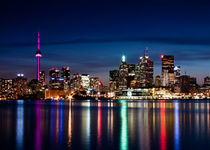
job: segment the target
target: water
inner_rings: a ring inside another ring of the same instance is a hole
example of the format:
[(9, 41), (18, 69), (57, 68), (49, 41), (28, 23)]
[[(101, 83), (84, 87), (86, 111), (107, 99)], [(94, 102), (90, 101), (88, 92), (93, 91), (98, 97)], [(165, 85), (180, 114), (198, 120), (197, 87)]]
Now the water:
[(205, 149), (210, 149), (210, 101), (136, 101), (71, 101), (62, 101), (58, 102), (54, 101), (27, 101), (20, 100), (16, 101), (0, 101), (0, 150), (18, 149), (33, 150), (63, 149), (80, 150), (78, 149), (92, 150), (121, 150), (136, 149), (147, 150), (151, 149), (168, 150), (179, 150), (186, 149), (190, 150)]

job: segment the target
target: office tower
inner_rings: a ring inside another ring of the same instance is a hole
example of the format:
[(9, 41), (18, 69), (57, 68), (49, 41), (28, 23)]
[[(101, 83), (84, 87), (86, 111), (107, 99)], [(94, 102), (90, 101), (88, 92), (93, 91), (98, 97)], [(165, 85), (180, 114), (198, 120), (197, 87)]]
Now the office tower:
[(0, 98), (3, 99), (15, 99), (15, 94), (14, 94), (15, 92), (13, 86), (13, 82), (15, 82), (11, 79), (2, 79), (1, 77), (0, 82)]
[(99, 90), (101, 82), (99, 79), (99, 77), (90, 77), (90, 89), (95, 90), (93, 91), (99, 92)]
[(127, 83), (128, 71), (128, 66), (126, 62), (126, 58), (123, 54), (121, 61), (121, 64), (119, 70), (119, 88), (120, 90), (125, 89), (127, 89), (127, 85), (128, 81)]
[(40, 35), (38, 31), (38, 48), (35, 56), (37, 57), (37, 79), (39, 82), (40, 79), (40, 75), (39, 77), (40, 73), (40, 57), (42, 57), (42, 54), (40, 50)]
[(186, 75), (182, 75), (184, 76), (180, 76), (179, 79), (179, 86), (181, 90), (181, 93), (189, 93), (190, 89), (190, 76)]
[(140, 64), (136, 64), (138, 65), (135, 65), (135, 75), (134, 80), (135, 78), (135, 83), (134, 84), (135, 88), (140, 88)]
[(204, 78), (204, 86), (210, 86), (210, 76), (209, 78), (208, 76)]
[(111, 92), (113, 92), (117, 90), (118, 89), (119, 75), (119, 70), (111, 70), (109, 73), (109, 87), (111, 88), (109, 88)]
[(67, 92), (69, 90), (70, 86), (70, 68), (68, 67), (63, 67), (61, 71), (61, 77), (63, 78), (64, 84), (64, 91)]
[(82, 74), (81, 77), (81, 82), (82, 88), (87, 89), (90, 87), (90, 79), (88, 74)]
[(153, 83), (153, 62), (149, 56), (148, 55), (148, 48), (146, 48), (145, 51), (145, 55), (141, 57), (140, 58), (140, 86), (143, 87), (152, 87)]
[(51, 68), (53, 69), (50, 69), (49, 74), (50, 78), (49, 85), (50, 89), (56, 89), (57, 90), (62, 89), (62, 83), (63, 79), (61, 78), (59, 78), (59, 70), (55, 68)]
[(174, 69), (174, 84), (178, 84), (179, 78), (181, 74), (181, 70), (180, 66), (175, 66)]
[(15, 93), (15, 95), (16, 99), (21, 98), (22, 98), (28, 94), (28, 88), (29, 90), (28, 85), (27, 77), (26, 79), (24, 76), (24, 74), (17, 74), (17, 76), (13, 81), (13, 85)]
[(71, 85), (74, 91), (75, 90), (76, 91), (82, 88), (81, 74), (80, 76), (77, 72), (77, 74), (73, 74), (71, 82)]
[(162, 86), (167, 87), (172, 87), (174, 84), (174, 56), (166, 55), (161, 55), (162, 63)]
[(127, 82), (127, 86), (128, 88), (132, 88), (133, 87), (131, 83), (132, 83), (132, 82), (135, 78), (135, 64), (129, 64), (127, 65), (128, 67), (128, 73)]
[(63, 67), (61, 71), (61, 76), (64, 80), (64, 82), (70, 83), (70, 68), (68, 67)]
[(41, 85), (45, 84), (45, 72), (44, 71), (40, 71), (39, 76), (39, 82), (43, 84)]
[(161, 78), (158, 74), (158, 76), (156, 76), (155, 81), (155, 87), (161, 87)]

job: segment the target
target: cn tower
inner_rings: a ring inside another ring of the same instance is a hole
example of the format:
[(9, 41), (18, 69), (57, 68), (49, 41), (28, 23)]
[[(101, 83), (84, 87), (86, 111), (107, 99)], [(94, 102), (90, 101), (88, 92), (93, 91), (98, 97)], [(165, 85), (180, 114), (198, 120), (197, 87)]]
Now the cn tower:
[(42, 57), (42, 53), (40, 51), (40, 35), (38, 31), (38, 48), (35, 56), (37, 57), (37, 80), (39, 81), (40, 65), (40, 57)]

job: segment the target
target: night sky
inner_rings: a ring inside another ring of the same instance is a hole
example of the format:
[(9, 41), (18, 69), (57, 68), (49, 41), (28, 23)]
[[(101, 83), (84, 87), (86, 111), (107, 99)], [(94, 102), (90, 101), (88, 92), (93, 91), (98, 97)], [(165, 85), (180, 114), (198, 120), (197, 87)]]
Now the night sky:
[(208, 0), (130, 0), (74, 0), (62, 1), (58, 0), (42, 1), (21, 1), (23, 0), (9, 1), (9, 0), (0, 4), (0, 15), (1, 19), (0, 26), (0, 50), (1, 54), (0, 63), (0, 77), (9, 78), (14, 78), (17, 73), (24, 73), (28, 79), (36, 78), (36, 60), (35, 53), (37, 50), (36, 41), (37, 43), (37, 32), (40, 31), (42, 59), (41, 60), (41, 70), (45, 71), (48, 78), (48, 70), (53, 67), (61, 68), (63, 66), (70, 66), (72, 73), (87, 73), (93, 76), (99, 76), (106, 85), (108, 81), (109, 70), (119, 68), (122, 54), (125, 54), (127, 63), (139, 64), (139, 57), (144, 54), (145, 47), (149, 47), (149, 54), (154, 61), (155, 75), (159, 75), (161, 71), (161, 63), (160, 54), (170, 54), (175, 56), (175, 65), (180, 65), (182, 72), (198, 78), (198, 84), (203, 83), (203, 77), (210, 76), (210, 3)]

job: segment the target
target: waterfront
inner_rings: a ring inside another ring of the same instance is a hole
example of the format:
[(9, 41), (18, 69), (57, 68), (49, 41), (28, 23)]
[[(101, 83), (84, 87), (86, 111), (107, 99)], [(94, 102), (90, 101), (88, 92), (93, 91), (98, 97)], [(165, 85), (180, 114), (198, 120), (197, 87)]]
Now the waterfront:
[(199, 100), (175, 101), (171, 100), (163, 101), (134, 101), (116, 100), (92, 101), (88, 100), (82, 101), (77, 100), (71, 101), (28, 101), (19, 100), (17, 101), (0, 101), (0, 150), (11, 149), (34, 149), (38, 150), (55, 149), (85, 149), (89, 150), (96, 149), (100, 150), (111, 149), (116, 150), (139, 149), (144, 150), (155, 149), (166, 150), (173, 149), (177, 150), (186, 149), (209, 149), (210, 145), (210, 101), (204, 100)]

